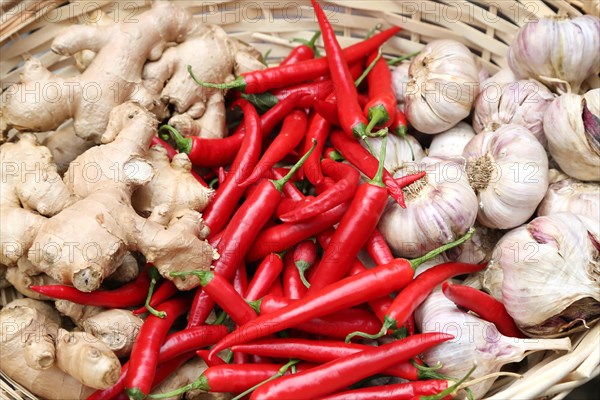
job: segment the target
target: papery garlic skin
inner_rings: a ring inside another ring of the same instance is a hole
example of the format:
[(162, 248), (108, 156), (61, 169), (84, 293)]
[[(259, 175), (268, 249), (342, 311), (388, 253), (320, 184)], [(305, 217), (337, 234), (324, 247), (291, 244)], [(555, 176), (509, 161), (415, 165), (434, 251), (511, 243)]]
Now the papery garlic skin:
[[(419, 142), (412, 136), (408, 134), (402, 137), (389, 134), (387, 137), (386, 151), (384, 163), (384, 167), (393, 175), (398, 170), (407, 164), (419, 163), (425, 156), (425, 152)], [(367, 138), (368, 141), (375, 153), (379, 154), (383, 139), (381, 138)], [(366, 148), (367, 148), (366, 144), (361, 140), (361, 145)]]
[(516, 124), (526, 127), (545, 147), (546, 143), (543, 126), (544, 113), (555, 97), (545, 86), (534, 80), (521, 80), (501, 86), (489, 85), (480, 93), (475, 103), (475, 109), (473, 117), (473, 128), (478, 133), (487, 130), (495, 130), (504, 125), (511, 124)]
[(437, 163), (429, 163), (426, 158), (415, 168), (404, 168), (393, 174), (396, 178), (423, 170), (427, 172), (425, 177), (404, 188), (405, 198), (407, 207), (403, 210), (396, 202), (390, 202), (380, 220), (379, 229), (396, 255), (409, 258), (418, 257), (433, 249), (457, 239), (464, 234), (474, 223), (477, 212), (477, 199), (464, 171), (464, 162), (444, 161)]
[(499, 90), (503, 85), (511, 83), (517, 81), (518, 79), (514, 74), (510, 68), (503, 68), (493, 75), (481, 83), (481, 88), (480, 86), (481, 91), (485, 90), (488, 86), (496, 86)]
[(468, 124), (464, 122), (460, 122), (455, 126), (446, 131), (434, 136), (428, 150), (428, 156), (441, 158), (456, 157), (462, 156), (465, 146), (475, 135), (473, 128)]
[(569, 178), (554, 183), (550, 185), (544, 198), (538, 207), (537, 216), (550, 215), (561, 212), (568, 212), (588, 217), (596, 221), (600, 221), (600, 184), (591, 182), (582, 182), (573, 178)]
[(550, 153), (561, 169), (569, 175), (577, 179), (587, 181), (600, 181), (600, 149), (593, 145), (594, 141), (600, 141), (600, 138), (594, 138), (587, 132), (583, 117), (584, 109), (584, 103), (593, 115), (600, 118), (600, 89), (595, 89), (582, 96), (574, 94), (564, 94), (553, 101), (547, 109), (544, 118), (544, 128)]
[[(508, 232), (500, 241), (495, 248), (490, 262), (484, 274), (484, 288), (489, 289), (487, 282), (501, 282), (502, 300), (508, 312), (513, 318), (521, 330), (531, 336), (542, 336), (566, 335), (571, 327), (583, 321), (590, 322), (600, 316), (600, 244), (600, 229), (598, 221), (570, 213), (559, 213), (553, 215), (538, 217), (527, 224)], [(502, 271), (498, 280), (498, 268)]]
[(450, 128), (468, 116), (479, 90), (479, 70), (472, 54), (467, 47), (460, 43), (452, 40), (436, 40), (428, 44), (412, 61), (409, 70), (409, 80), (404, 97), (405, 105), (405, 113), (412, 126), (420, 132), (431, 134), (439, 133)]
[(562, 93), (570, 92), (578, 93), (583, 82), (590, 76), (600, 72), (600, 64), (597, 57), (600, 52), (600, 18), (588, 15), (583, 15), (570, 20), (564, 17), (542, 18), (529, 22), (520, 29), (515, 39), (509, 48), (508, 60), (511, 68), (517, 77), (535, 79)]
[(394, 68), (392, 72), (392, 81), (396, 95), (397, 103), (404, 103), (404, 96), (409, 80), (409, 72), (410, 62), (403, 62)]
[[(415, 320), (417, 328), (420, 332), (441, 332), (454, 335), (455, 339), (438, 345), (423, 353), (423, 359), (429, 365), (435, 365), (439, 362), (442, 366), (438, 372), (457, 379), (465, 375), (476, 363), (477, 367), (470, 378), (475, 379), (499, 371), (504, 364), (521, 361), (529, 351), (546, 350), (570, 350), (571, 346), (569, 339), (542, 339), (536, 340), (511, 338), (501, 335), (494, 325), (472, 314), (461, 310), (451, 301), (447, 299), (438, 287), (415, 312)], [(475, 385), (469, 386), (475, 399), (481, 399), (492, 385), (497, 377), (493, 377)]]
[(470, 181), (478, 196), (479, 208), (477, 219), (479, 223), (489, 228), (507, 229), (515, 227), (527, 221), (534, 213), (548, 188), (548, 164), (547, 155), (542, 145), (527, 129), (519, 125), (503, 125), (495, 131), (487, 131), (475, 136), (466, 146), (463, 155), (467, 161), (467, 173)]
[(476, 229), (471, 239), (460, 245), (449, 250), (444, 253), (445, 261), (468, 263), (473, 264), (477, 264), (489, 261), (491, 258), (494, 247), (503, 235), (502, 231), (481, 226), (475, 225)]

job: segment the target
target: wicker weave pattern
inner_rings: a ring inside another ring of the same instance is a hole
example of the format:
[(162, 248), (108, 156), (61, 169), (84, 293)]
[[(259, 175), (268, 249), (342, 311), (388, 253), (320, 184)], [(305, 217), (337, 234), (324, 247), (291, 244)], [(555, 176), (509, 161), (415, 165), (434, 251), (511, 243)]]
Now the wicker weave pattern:
[[(327, 14), (336, 28), (342, 47), (358, 42), (376, 24), (401, 26), (404, 30), (384, 47), (385, 55), (395, 56), (419, 51), (427, 42), (440, 38), (450, 38), (461, 42), (470, 48), (490, 74), (507, 65), (506, 56), (509, 45), (520, 26), (535, 18), (557, 15), (577, 16), (582, 14), (583, 1), (546, 0), (542, 1), (490, 0), (467, 1), (463, 0), (334, 0), (323, 3)], [(102, 18), (134, 23), (137, 15), (150, 7), (150, 1), (132, 1), (99, 0), (91, 1), (71, 0), (13, 1), (3, 1), (0, 18), (0, 83), (3, 89), (18, 81), (24, 59), (34, 56), (40, 58), (46, 67), (62, 75), (78, 73), (74, 60), (57, 55), (49, 51), (51, 41), (62, 28), (77, 23), (101, 23)], [(263, 53), (272, 49), (268, 62), (275, 63), (287, 54), (294, 45), (288, 41), (295, 37), (309, 38), (318, 27), (308, 0), (253, 1), (230, 1), (226, 0), (204, 1), (185, 0), (179, 2), (203, 22), (220, 25), (232, 35), (253, 45)], [(512, 398), (540, 398), (563, 399), (573, 389), (600, 374), (600, 323), (592, 329), (573, 338), (574, 349), (570, 354), (536, 353), (528, 356), (522, 364), (523, 379), (503, 378), (498, 380), (490, 392), (491, 399), (502, 400)], [(0, 373), (0, 398), (31, 399), (37, 398)], [(5, 291), (1, 294), (3, 303), (16, 294)]]

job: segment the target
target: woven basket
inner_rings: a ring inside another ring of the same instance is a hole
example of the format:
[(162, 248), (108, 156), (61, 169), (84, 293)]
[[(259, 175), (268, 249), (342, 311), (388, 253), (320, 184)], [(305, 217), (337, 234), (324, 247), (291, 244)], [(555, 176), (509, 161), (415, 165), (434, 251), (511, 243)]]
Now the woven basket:
[[(419, 51), (427, 42), (440, 38), (451, 39), (464, 43), (478, 58), (490, 74), (508, 65), (506, 58), (508, 47), (520, 26), (533, 19), (557, 15), (580, 16), (584, 8), (590, 13), (598, 13), (597, 2), (550, 0), (539, 1), (493, 0), (466, 1), (460, 0), (410, 0), (354, 1), (321, 1), (337, 32), (343, 48), (359, 41), (377, 24), (402, 26), (403, 30), (383, 47), (384, 53), (390, 57)], [(3, 89), (18, 81), (24, 60), (32, 55), (38, 57), (47, 68), (61, 75), (78, 73), (74, 59), (57, 55), (49, 51), (51, 40), (61, 29), (72, 24), (98, 22), (102, 15), (114, 20), (134, 20), (136, 15), (150, 7), (150, 1), (117, 1), (113, 0), (75, 1), (58, 0), (24, 1), (3, 1), (0, 22), (0, 83)], [(308, 0), (258, 1), (229, 1), (225, 0), (203, 1), (184, 0), (178, 2), (204, 22), (220, 25), (233, 36), (253, 45), (262, 53), (271, 50), (268, 61), (274, 64), (284, 57), (294, 45), (289, 39), (300, 37), (309, 38), (318, 27)], [(600, 374), (600, 323), (586, 332), (572, 335), (573, 351), (569, 353), (539, 352), (528, 356), (519, 366), (520, 379), (509, 377), (499, 379), (488, 393), (489, 399), (563, 399), (574, 389)], [(37, 398), (2, 374), (0, 381), (0, 398), (35, 399)], [(5, 290), (2, 294), (3, 301), (16, 295)]]

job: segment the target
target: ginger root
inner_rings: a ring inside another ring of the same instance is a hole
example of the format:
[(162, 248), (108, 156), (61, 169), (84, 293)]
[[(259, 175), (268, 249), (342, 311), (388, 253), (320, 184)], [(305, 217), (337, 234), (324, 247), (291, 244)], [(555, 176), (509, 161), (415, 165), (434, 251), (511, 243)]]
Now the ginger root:
[(138, 23), (123, 22), (104, 26), (79, 25), (71, 26), (54, 39), (51, 48), (57, 54), (70, 56), (83, 50), (90, 50), (96, 53), (92, 62), (81, 75), (65, 78), (55, 75), (41, 65), (40, 61), (32, 58), (26, 62), (20, 84), (8, 88), (3, 95), (3, 106), (0, 112), (0, 126), (6, 129), (12, 127), (21, 130), (42, 132), (56, 129), (69, 118), (73, 118), (75, 132), (80, 137), (98, 142), (106, 128), (110, 111), (116, 106), (130, 100), (135, 100), (148, 109), (160, 113), (162, 109), (158, 96), (145, 88), (141, 79), (143, 67), (147, 60), (157, 60), (169, 44), (183, 41), (191, 29), (191, 15), (170, 1), (153, 2), (152, 9), (137, 16)]
[(192, 165), (186, 153), (177, 153), (170, 162), (166, 150), (161, 146), (153, 146), (148, 152), (145, 159), (151, 163), (156, 172), (151, 181), (134, 192), (132, 200), (133, 205), (137, 212), (144, 216), (149, 216), (156, 207), (162, 204), (168, 205), (169, 215), (163, 217), (171, 219), (173, 215), (187, 209), (198, 211), (204, 210), (213, 196), (214, 191), (201, 185), (190, 172)]
[[(71, 284), (81, 291), (91, 291), (97, 289), (105, 278), (113, 273), (122, 262), (127, 251), (137, 251), (143, 254), (148, 262), (153, 263), (165, 278), (172, 279), (180, 290), (188, 290), (200, 284), (197, 278), (170, 278), (169, 272), (194, 269), (208, 269), (216, 256), (213, 249), (205, 239), (206, 231), (200, 213), (190, 210), (175, 212), (166, 226), (138, 215), (131, 206), (132, 193), (139, 187), (149, 182), (155, 174), (152, 166), (142, 158), (156, 132), (157, 121), (149, 112), (132, 103), (126, 103), (112, 110), (107, 130), (102, 139), (106, 144), (92, 148), (72, 162), (65, 178), (66, 185), (81, 199), (42, 223), (32, 243), (28, 258), (38, 268), (53, 278), (65, 284)], [(98, 170), (93, 181), (86, 176), (86, 167), (92, 165)]]
[(50, 285), (60, 284), (59, 283), (47, 275), (42, 273), (42, 274), (31, 276), (27, 275), (18, 268), (11, 267), (6, 272), (6, 280), (11, 283), (16, 290), (27, 297), (38, 300), (51, 300), (51, 299), (30, 289), (31, 286)]
[(191, 25), (191, 31), (183, 42), (166, 50), (160, 59), (146, 64), (142, 75), (146, 86), (161, 93), (161, 101), (174, 105), (177, 114), (168, 121), (185, 136), (199, 136), (213, 138), (220, 138), (226, 136), (225, 101), (223, 91), (198, 86), (190, 77), (186, 66), (191, 66), (194, 74), (199, 80), (218, 83), (233, 80), (235, 76), (247, 71), (265, 69), (264, 65), (260, 62), (261, 56), (255, 49), (239, 41), (229, 37), (223, 29), (217, 26), (204, 24), (194, 21)]
[[(2, 363), (0, 363), (0, 369), (9, 377), (27, 388), (36, 395), (49, 400), (59, 400), (81, 398), (86, 398), (93, 392), (93, 388), (87, 387), (70, 375), (59, 369), (56, 363), (52, 363), (44, 369), (35, 368), (29, 365), (31, 361), (35, 364), (46, 366), (50, 359), (54, 362), (55, 346), (50, 341), (53, 325), (58, 330), (57, 320), (51, 307), (41, 302), (30, 299), (20, 299), (7, 304), (0, 312), (0, 354), (2, 354)], [(40, 353), (40, 357), (33, 357), (34, 350)], [(44, 307), (48, 313), (44, 313)]]
[(70, 163), (77, 157), (95, 145), (93, 141), (80, 138), (76, 135), (72, 122), (62, 126), (57, 130), (49, 133), (42, 141), (42, 144), (48, 148), (52, 154), (57, 171), (62, 176), (68, 168)]
[(55, 300), (55, 306), (56, 310), (62, 314), (70, 318), (76, 325), (80, 325), (82, 321), (91, 318), (96, 315), (104, 311), (103, 307), (99, 307), (87, 305), (83, 305), (66, 300)]
[(78, 324), (82, 327), (84, 331), (96, 337), (106, 344), (118, 357), (123, 357), (129, 355), (143, 322), (142, 319), (135, 315), (130, 310), (114, 309), (99, 312), (92, 316), (79, 321)]
[(58, 336), (56, 343), (56, 364), (61, 370), (70, 375), (85, 385), (97, 389), (103, 389), (112, 386), (118, 379), (121, 369), (121, 365), (119, 360), (115, 354), (110, 350), (106, 344), (86, 332), (69, 332), (63, 329), (59, 329)]

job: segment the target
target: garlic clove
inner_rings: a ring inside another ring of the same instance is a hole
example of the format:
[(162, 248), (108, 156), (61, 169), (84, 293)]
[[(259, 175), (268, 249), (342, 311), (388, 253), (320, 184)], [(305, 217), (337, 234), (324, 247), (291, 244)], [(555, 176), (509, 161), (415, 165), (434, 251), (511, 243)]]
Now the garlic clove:
[(518, 78), (533, 78), (547, 85), (560, 93), (570, 92), (579, 93), (581, 85), (587, 78), (600, 72), (600, 64), (597, 57), (600, 50), (600, 18), (588, 15), (584, 15), (572, 19), (562, 16), (550, 18), (542, 18), (531, 21), (520, 29), (515, 39), (509, 48), (508, 60), (511, 68)]
[(404, 102), (404, 96), (409, 80), (409, 72), (410, 62), (403, 62), (394, 68), (392, 72), (392, 76), (393, 84), (396, 95), (397, 102), (402, 103)]
[(472, 127), (468, 124), (464, 122), (460, 122), (455, 126), (446, 131), (434, 136), (428, 150), (428, 156), (442, 158), (462, 156), (465, 145), (476, 135)]
[(548, 141), (549, 152), (564, 172), (577, 179), (587, 181), (600, 181), (600, 153), (598, 125), (598, 118), (600, 118), (600, 89), (595, 89), (582, 96), (574, 94), (564, 94), (553, 101), (545, 112), (543, 121), (545, 134)]
[(491, 86), (495, 86), (499, 90), (503, 85), (511, 83), (517, 81), (518, 79), (514, 74), (510, 68), (503, 68), (493, 75), (481, 83), (480, 88), (483, 92), (487, 87)]
[(403, 209), (395, 203), (390, 202), (379, 223), (379, 228), (393, 251), (396, 255), (406, 257), (418, 257), (429, 251), (458, 238), (462, 235), (473, 225), (477, 212), (477, 200), (464, 171), (464, 162), (452, 161), (432, 162), (433, 160), (426, 158), (419, 164), (407, 165), (395, 172), (395, 178), (422, 170), (426, 171), (427, 175), (403, 189), (407, 207)]
[(475, 136), (466, 146), (463, 155), (467, 161), (467, 173), (471, 185), (478, 195), (479, 209), (477, 220), (483, 225), (491, 228), (508, 229), (520, 225), (532, 216), (545, 194), (548, 187), (548, 162), (545, 150), (536, 138), (525, 128), (519, 125), (512, 124), (503, 126), (494, 131), (487, 131)]
[(598, 221), (582, 216), (569, 213), (558, 213), (553, 215), (538, 217), (527, 224), (508, 232), (500, 241), (494, 250), (491, 261), (484, 273), (483, 286), (497, 298), (498, 286), (501, 286), (501, 298), (507, 310), (522, 331), (532, 336), (566, 335), (574, 326), (589, 323), (600, 316), (600, 231)]
[(475, 104), (475, 111), (473, 117), (473, 127), (477, 133), (486, 130), (495, 130), (500, 126), (514, 123), (526, 127), (545, 147), (546, 143), (543, 128), (543, 118), (546, 110), (555, 97), (545, 86), (534, 80), (520, 80), (502, 86), (488, 85), (479, 95)]
[[(384, 166), (392, 175), (398, 170), (407, 164), (419, 163), (425, 156), (425, 152), (419, 142), (412, 136), (407, 134), (402, 137), (399, 137), (395, 135), (388, 135), (387, 138), (386, 150)], [(383, 138), (367, 138), (374, 152), (378, 155), (383, 141)], [(361, 145), (367, 149), (367, 145), (361, 141)]]
[(582, 182), (572, 178), (567, 178), (554, 183), (550, 185), (544, 198), (538, 207), (537, 216), (551, 215), (561, 212), (571, 212), (571, 213), (585, 216), (600, 222), (600, 184), (591, 182)]
[(473, 56), (467, 47), (460, 43), (452, 40), (436, 40), (428, 44), (412, 61), (409, 70), (409, 80), (404, 97), (407, 118), (413, 127), (421, 132), (429, 134), (439, 133), (452, 127), (469, 115), (471, 108), (476, 96), (479, 92), (479, 70)]

